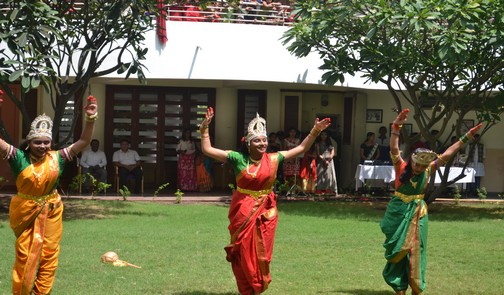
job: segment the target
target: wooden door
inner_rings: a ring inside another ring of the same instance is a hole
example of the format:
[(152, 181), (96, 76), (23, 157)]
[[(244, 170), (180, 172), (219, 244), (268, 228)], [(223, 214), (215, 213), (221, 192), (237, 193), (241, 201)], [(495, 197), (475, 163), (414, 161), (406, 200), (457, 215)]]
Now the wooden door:
[(294, 129), (299, 130), (300, 126), (299, 125), (300, 120), (299, 119), (300, 97), (296, 95), (287, 95), (286, 97), (285, 95), (284, 120), (284, 128), (285, 132), (287, 132), (292, 128), (296, 128)]
[(238, 90), (238, 111), (237, 122), (238, 126), (237, 131), (237, 148), (241, 147), (241, 139), (245, 134), (247, 132), (248, 124), (257, 114), (266, 119), (266, 104), (267, 92), (264, 90)]
[[(144, 185), (147, 192), (156, 190), (161, 184), (170, 183), (168, 190), (176, 190), (177, 176), (177, 155), (175, 149), (184, 129), (188, 128), (192, 130), (193, 138), (199, 139), (198, 127), (208, 106), (215, 107), (215, 89), (205, 88), (140, 87), (124, 86), (108, 86), (107, 90), (106, 121), (106, 139), (104, 145), (104, 149), (109, 159), (110, 170), (113, 166), (111, 159), (114, 151), (118, 150), (121, 139), (126, 138), (130, 140), (132, 149), (137, 151), (141, 157), (144, 174)], [(212, 125), (210, 132), (213, 132)]]
[[(6, 138), (2, 137), (5, 141), (10, 141), (11, 144), (17, 147), (20, 143), (19, 139), (20, 113), (14, 103), (4, 93), (4, 100), (0, 115), (4, 125), (5, 131), (10, 138)], [(15, 190), (15, 182), (13, 177), (9, 166), (6, 160), (0, 159), (1, 162), (0, 167), (0, 175), (4, 180), (0, 183), (0, 187), (3, 187), (4, 190)], [(20, 93), (20, 89), (19, 85), (12, 85), (11, 89), (15, 94), (18, 98)]]

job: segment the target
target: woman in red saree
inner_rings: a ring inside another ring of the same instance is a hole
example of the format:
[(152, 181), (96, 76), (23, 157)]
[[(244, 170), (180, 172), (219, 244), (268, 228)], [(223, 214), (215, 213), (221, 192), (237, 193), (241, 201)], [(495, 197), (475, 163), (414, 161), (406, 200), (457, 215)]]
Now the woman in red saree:
[[(25, 148), (17, 149), (0, 138), (0, 154), (3, 158), (8, 160), (16, 180), (17, 193), (11, 200), (9, 213), (11, 227), (16, 237), (15, 247), (16, 257), (12, 275), (12, 294), (50, 294), (58, 265), (59, 245), (62, 235), (62, 220), (63, 206), (60, 195), (56, 189), (66, 161), (69, 161), (89, 144), (93, 132), (94, 122), (97, 118), (97, 110), (96, 99), (90, 95), (85, 111), (86, 122), (80, 139), (70, 146), (57, 151), (51, 151), (50, 147), (52, 142), (52, 120), (44, 114), (39, 116), (32, 122), (30, 131), (26, 138)], [(3, 102), (0, 90), (0, 111)]]
[(236, 179), (237, 188), (233, 194), (228, 216), (230, 223), (228, 227), (231, 236), (230, 243), (225, 248), (227, 254), (226, 259), (230, 262), (241, 294), (259, 294), (265, 291), (271, 281), (269, 266), (272, 256), (275, 232), (278, 219), (276, 204), (276, 196), (272, 189), (277, 173), (278, 168), (284, 160), (293, 158), (309, 150), (318, 134), (330, 125), (330, 119), (315, 120), (315, 124), (310, 133), (300, 145), (289, 150), (272, 153), (267, 153), (268, 139), (266, 131), (266, 121), (258, 115), (248, 124), (248, 132), (244, 139), (244, 144), (240, 152), (223, 150), (212, 147), (209, 136), (208, 127), (214, 116), (213, 108), (209, 108), (200, 127), (202, 151), (211, 158), (223, 162), (229, 162), (233, 168)]
[(178, 155), (177, 174), (177, 188), (183, 191), (197, 191), (197, 178), (195, 162), (196, 152), (196, 148), (195, 143), (192, 137), (190, 129), (184, 129), (182, 137), (177, 145), (176, 150)]

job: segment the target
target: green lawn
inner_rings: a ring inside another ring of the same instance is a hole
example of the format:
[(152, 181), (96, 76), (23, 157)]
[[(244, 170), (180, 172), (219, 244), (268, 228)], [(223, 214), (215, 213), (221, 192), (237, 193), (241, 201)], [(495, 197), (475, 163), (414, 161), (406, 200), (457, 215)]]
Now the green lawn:
[[(64, 229), (59, 266), (52, 295), (96, 294), (237, 294), (233, 275), (223, 249), (229, 239), (227, 228), (227, 206), (217, 205), (135, 203), (120, 201), (66, 201)], [(384, 263), (382, 243), (384, 239), (378, 224), (384, 212), (386, 203), (331, 202), (308, 202), (279, 202), (280, 217), (271, 267), (273, 281), (266, 294), (394, 294), (380, 276)], [(432, 204), (430, 208), (427, 283), (426, 294), (502, 294), (504, 289), (504, 205), (464, 205)], [(10, 274), (14, 255), (13, 246), (14, 240), (5, 212), (0, 217), (0, 294), (10, 294)], [(140, 265), (142, 269), (114, 267), (100, 263), (100, 256), (107, 251), (116, 251), (122, 259)]]

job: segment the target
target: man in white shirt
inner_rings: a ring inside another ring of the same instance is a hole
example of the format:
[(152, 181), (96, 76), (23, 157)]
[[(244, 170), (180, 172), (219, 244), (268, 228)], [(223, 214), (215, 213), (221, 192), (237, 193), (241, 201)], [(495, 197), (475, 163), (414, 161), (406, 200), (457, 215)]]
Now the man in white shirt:
[[(93, 139), (90, 144), (91, 147), (92, 148), (84, 151), (80, 160), (80, 164), (82, 167), (82, 174), (85, 175), (88, 173), (92, 175), (100, 182), (106, 183), (107, 179), (107, 173), (106, 169), (107, 161), (105, 153), (99, 149), (99, 142), (97, 139)], [(83, 190), (85, 193), (89, 192), (90, 179), (86, 176), (86, 180), (83, 184)]]
[(114, 152), (113, 157), (113, 162), (116, 167), (118, 167), (119, 179), (119, 187), (121, 188), (126, 184), (128, 176), (132, 175), (135, 179), (135, 186), (133, 190), (136, 195), (140, 193), (141, 182), (142, 176), (141, 163), (139, 155), (136, 151), (129, 149), (130, 143), (128, 139), (122, 139), (120, 145), (120, 150)]

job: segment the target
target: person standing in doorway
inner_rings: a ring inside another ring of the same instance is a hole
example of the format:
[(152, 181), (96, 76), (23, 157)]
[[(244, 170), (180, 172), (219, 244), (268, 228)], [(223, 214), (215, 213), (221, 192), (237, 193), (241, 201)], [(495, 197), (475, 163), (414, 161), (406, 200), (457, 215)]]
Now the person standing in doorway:
[(195, 159), (196, 159), (196, 148), (195, 143), (192, 137), (190, 129), (185, 129), (179, 142), (176, 148), (176, 151), (178, 155), (177, 174), (177, 188), (183, 191), (197, 191), (197, 179)]
[(470, 144), (466, 146), (465, 153), (467, 155), (467, 160), (469, 161), (468, 166), (474, 168), (475, 172), (475, 183), (468, 183), (468, 194), (472, 196), (477, 196), (478, 190), (480, 189), (481, 181), (481, 177), (485, 177), (485, 170), (484, 161), (486, 157), (486, 150), (484, 144), (481, 142), (479, 134), (475, 134), (473, 139)]
[[(298, 185), (299, 178), (300, 168), (300, 161), (296, 156), (295, 158), (284, 161), (283, 166), (283, 176), (287, 186)], [(288, 134), (286, 138), (284, 138), (283, 143), (282, 150), (289, 150), (296, 147), (300, 144), (299, 133), (296, 128), (289, 128)]]
[(334, 161), (333, 160), (335, 156), (335, 149), (326, 131), (324, 129), (320, 134), (315, 143), (315, 148), (317, 159), (317, 181), (316, 192), (319, 194), (338, 195), (337, 185), (337, 181), (336, 177)]

